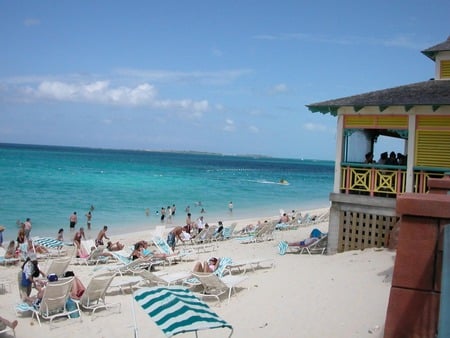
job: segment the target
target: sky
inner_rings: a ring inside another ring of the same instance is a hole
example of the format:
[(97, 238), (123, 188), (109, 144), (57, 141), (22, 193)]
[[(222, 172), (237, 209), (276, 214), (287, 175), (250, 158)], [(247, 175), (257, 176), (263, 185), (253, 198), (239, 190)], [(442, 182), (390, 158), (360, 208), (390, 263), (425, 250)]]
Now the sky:
[(307, 1), (254, 0), (232, 1), (151, 1), (104, 1), (20, 1), (0, 0), (0, 143), (14, 143), (77, 146), (99, 148), (213, 152), (234, 155), (258, 154), (276, 157), (334, 160), (336, 147), (336, 117), (308, 111), (307, 104), (428, 80), (434, 76), (434, 63), (419, 52), (447, 39), (450, 34), (448, 17), (450, 4), (449, 0)]

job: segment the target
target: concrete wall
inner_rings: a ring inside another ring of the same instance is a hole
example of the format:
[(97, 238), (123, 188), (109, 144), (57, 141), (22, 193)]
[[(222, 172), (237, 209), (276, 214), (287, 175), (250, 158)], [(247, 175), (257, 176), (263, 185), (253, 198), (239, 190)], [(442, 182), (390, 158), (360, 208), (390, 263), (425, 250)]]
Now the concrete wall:
[(405, 194), (397, 197), (397, 212), (400, 216), (400, 229), (392, 283), (387, 311), (384, 335), (385, 338), (435, 338), (439, 316), (439, 308), (441, 285), (441, 279), (443, 244), (443, 230), (450, 222), (450, 194)]

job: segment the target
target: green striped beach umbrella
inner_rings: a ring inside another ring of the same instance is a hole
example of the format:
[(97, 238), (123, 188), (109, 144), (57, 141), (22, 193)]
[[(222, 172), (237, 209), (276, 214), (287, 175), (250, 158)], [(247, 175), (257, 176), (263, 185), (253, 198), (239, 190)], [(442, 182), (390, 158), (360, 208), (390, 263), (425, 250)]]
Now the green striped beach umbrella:
[(61, 247), (66, 244), (65, 243), (56, 239), (52, 238), (37, 238), (33, 240), (33, 243), (49, 248), (57, 248)]
[(181, 333), (195, 332), (197, 337), (197, 331), (202, 330), (220, 328), (228, 328), (231, 330), (229, 337), (233, 335), (233, 330), (232, 326), (222, 319), (214, 312), (210, 309), (208, 305), (196, 297), (191, 291), (186, 288), (174, 286), (172, 287), (150, 287), (142, 288), (134, 292), (133, 296), (135, 300), (163, 332), (168, 338)]

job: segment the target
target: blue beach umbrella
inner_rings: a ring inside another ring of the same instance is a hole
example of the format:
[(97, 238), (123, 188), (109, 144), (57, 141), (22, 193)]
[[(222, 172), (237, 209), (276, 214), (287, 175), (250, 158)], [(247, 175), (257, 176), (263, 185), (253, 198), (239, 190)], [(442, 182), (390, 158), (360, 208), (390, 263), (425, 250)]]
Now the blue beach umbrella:
[(152, 319), (168, 338), (181, 333), (195, 332), (197, 337), (197, 331), (209, 329), (223, 328), (227, 328), (231, 330), (229, 337), (233, 335), (233, 330), (232, 326), (222, 319), (214, 312), (210, 309), (208, 305), (195, 296), (191, 291), (186, 288), (174, 286), (172, 287), (152, 287), (142, 288), (134, 292), (133, 296), (135, 300), (141, 307)]

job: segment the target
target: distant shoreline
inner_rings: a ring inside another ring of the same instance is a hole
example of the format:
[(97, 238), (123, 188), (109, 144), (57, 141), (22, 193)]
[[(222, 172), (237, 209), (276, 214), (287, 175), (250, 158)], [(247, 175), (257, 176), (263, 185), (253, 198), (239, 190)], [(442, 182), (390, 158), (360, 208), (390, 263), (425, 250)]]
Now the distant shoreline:
[(64, 149), (98, 151), (109, 151), (113, 152), (115, 151), (119, 152), (124, 151), (150, 153), (167, 153), (178, 154), (201, 155), (217, 156), (236, 157), (259, 159), (284, 159), (288, 160), (311, 161), (329, 163), (335, 162), (334, 160), (314, 159), (306, 159), (302, 157), (295, 158), (277, 157), (260, 154), (230, 154), (213, 152), (209, 152), (190, 150), (180, 150), (146, 149), (117, 148), (90, 147), (86, 146), (68, 145), (52, 145), (36, 144), (14, 143), (4, 143), (0, 142), (0, 147), (9, 148), (25, 148), (48, 149)]

